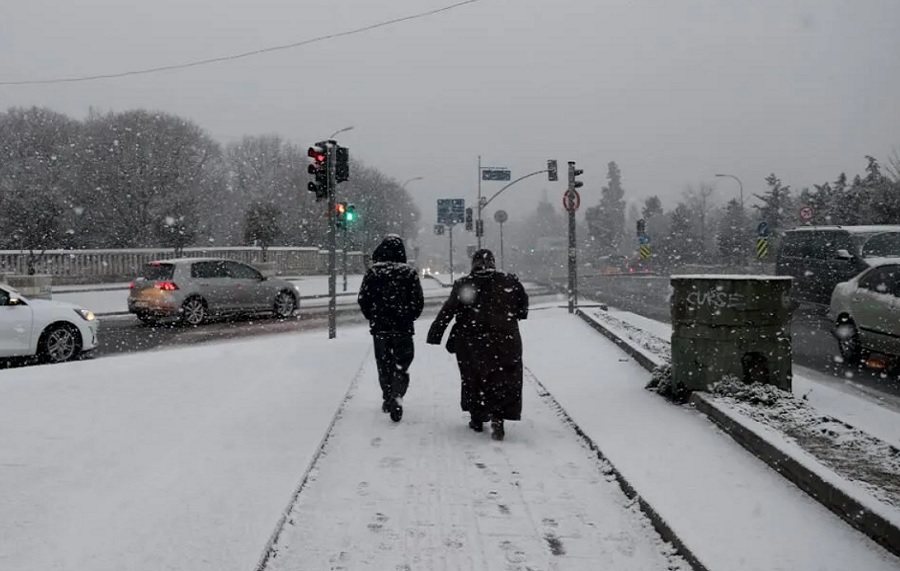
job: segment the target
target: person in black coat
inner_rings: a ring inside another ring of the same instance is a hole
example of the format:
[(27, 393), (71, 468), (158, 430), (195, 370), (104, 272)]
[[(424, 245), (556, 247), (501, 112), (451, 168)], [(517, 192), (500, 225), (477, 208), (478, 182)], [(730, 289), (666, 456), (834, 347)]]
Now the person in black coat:
[(382, 411), (389, 413), (394, 423), (402, 419), (402, 400), (409, 386), (408, 370), (414, 358), (414, 321), (422, 314), (424, 299), (420, 279), (415, 269), (407, 264), (405, 248), (401, 237), (389, 234), (374, 251), (371, 265), (365, 274), (358, 296), (358, 303), (363, 314), (370, 324), (383, 400)]
[(492, 436), (495, 440), (502, 440), (505, 435), (504, 420), (521, 420), (523, 376), (522, 344), (517, 321), (528, 318), (528, 296), (516, 275), (497, 271), (491, 250), (481, 249), (473, 256), (471, 273), (456, 281), (450, 294), (428, 332), (427, 343), (440, 345), (445, 329), (452, 320), (456, 320), (448, 339), (448, 350), (456, 354), (461, 376), (461, 409), (470, 413), (469, 427), (478, 432), (482, 431), (484, 422), (491, 420)]

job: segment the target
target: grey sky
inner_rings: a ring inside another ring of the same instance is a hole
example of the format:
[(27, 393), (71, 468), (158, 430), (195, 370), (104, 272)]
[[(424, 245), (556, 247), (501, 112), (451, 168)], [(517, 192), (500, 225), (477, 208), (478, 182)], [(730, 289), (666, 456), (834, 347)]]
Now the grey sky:
[[(400, 180), (424, 175), (409, 187), (421, 199), (426, 225), (433, 221), (435, 197), (474, 197), (478, 153), (487, 164), (509, 166), (515, 176), (544, 167), (544, 159), (577, 160), (584, 171), (583, 206), (597, 202), (608, 160), (620, 164), (629, 199), (658, 193), (669, 206), (688, 184), (716, 182), (720, 197), (736, 195), (735, 182), (712, 178), (722, 170), (742, 177), (747, 194), (763, 189), (763, 178), (772, 171), (796, 188), (863, 169), (865, 153), (884, 158), (900, 146), (899, 2), (895, 0), (731, 0), (589, 1), (485, 0), (443, 15), (302, 48), (188, 70), (89, 83), (26, 87), (0, 87), (0, 107), (43, 105), (82, 118), (91, 106), (104, 111), (151, 107), (192, 118), (223, 143), (246, 134), (277, 133), (303, 146), (348, 124), (356, 127), (340, 139), (355, 155)], [(7, 3), (0, 19), (0, 81), (113, 72), (231, 54), (344, 30), (449, 4), (452, 0), (301, 2), (214, 0), (33, 0)], [(545, 187), (556, 204), (564, 187), (537, 177), (498, 202), (515, 217), (531, 209)]]

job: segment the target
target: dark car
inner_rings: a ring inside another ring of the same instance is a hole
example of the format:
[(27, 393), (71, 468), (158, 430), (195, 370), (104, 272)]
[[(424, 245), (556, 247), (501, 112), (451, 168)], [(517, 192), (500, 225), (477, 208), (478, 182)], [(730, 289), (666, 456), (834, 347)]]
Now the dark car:
[(871, 266), (874, 260), (900, 257), (900, 225), (884, 226), (813, 226), (797, 228), (784, 233), (776, 260), (776, 275), (793, 277), (792, 298), (794, 302), (825, 307), (829, 305), (836, 284), (850, 280)]

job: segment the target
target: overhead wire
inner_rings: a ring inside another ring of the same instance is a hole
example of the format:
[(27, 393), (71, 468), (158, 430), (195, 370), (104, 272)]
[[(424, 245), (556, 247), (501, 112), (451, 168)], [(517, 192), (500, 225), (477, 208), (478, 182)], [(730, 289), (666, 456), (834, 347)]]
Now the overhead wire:
[(432, 16), (484, 0), (465, 0), (454, 4), (431, 10), (388, 20), (345, 31), (328, 34), (287, 44), (272, 46), (241, 53), (189, 62), (121, 72), (70, 77), (27, 80), (5, 81), (0, 80), (0, 86), (13, 86), (38, 85), (83, 82), (112, 79), (170, 71), (190, 68), (251, 57), (272, 52), (293, 49), (312, 44), (358, 34), (384, 27)]

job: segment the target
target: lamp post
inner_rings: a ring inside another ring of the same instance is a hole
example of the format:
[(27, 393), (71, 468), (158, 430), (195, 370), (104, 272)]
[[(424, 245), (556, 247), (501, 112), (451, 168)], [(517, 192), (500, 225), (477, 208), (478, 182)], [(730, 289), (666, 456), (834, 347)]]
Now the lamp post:
[[(714, 175), (719, 178), (731, 178), (738, 182), (740, 195), (740, 211), (741, 237), (742, 241), (747, 237), (744, 233), (748, 230), (745, 226), (744, 197), (743, 194), (743, 186), (741, 180), (736, 176), (732, 174), (722, 173), (718, 173)], [(744, 248), (741, 248), (741, 261), (746, 261), (746, 252)]]
[(726, 174), (720, 173), (715, 175), (716, 177), (723, 178), (723, 177), (727, 178), (731, 178), (737, 181), (739, 185), (740, 191), (740, 202), (742, 215), (744, 209), (743, 186), (741, 180), (737, 176), (730, 174)]
[(329, 139), (332, 139), (337, 135), (341, 133), (349, 131), (354, 129), (354, 127), (353, 126), (349, 126), (344, 128), (343, 128), (336, 131), (331, 135), (330, 134)]

